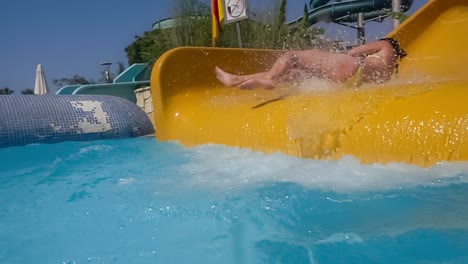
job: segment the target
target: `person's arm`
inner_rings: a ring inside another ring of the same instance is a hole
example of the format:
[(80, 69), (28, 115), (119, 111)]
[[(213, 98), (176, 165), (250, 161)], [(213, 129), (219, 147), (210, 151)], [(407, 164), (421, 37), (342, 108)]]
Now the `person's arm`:
[(385, 43), (382, 41), (376, 41), (378, 42), (374, 42), (355, 47), (350, 50), (349, 50), (347, 54), (353, 56), (365, 56), (376, 53), (383, 49), (385, 47)]

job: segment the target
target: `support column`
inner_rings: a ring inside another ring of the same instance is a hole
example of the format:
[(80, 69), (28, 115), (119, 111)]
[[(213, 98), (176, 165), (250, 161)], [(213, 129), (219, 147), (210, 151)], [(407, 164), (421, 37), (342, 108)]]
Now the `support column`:
[[(401, 0), (392, 0), (392, 12), (396, 13), (400, 13), (401, 11)], [(399, 20), (394, 18), (393, 21), (393, 26), (394, 28), (398, 27), (400, 23)]]
[(358, 44), (361, 45), (365, 43), (365, 35), (364, 18), (364, 13), (362, 12), (360, 13), (358, 13), (357, 26), (357, 31), (358, 37), (357, 35), (358, 40)]

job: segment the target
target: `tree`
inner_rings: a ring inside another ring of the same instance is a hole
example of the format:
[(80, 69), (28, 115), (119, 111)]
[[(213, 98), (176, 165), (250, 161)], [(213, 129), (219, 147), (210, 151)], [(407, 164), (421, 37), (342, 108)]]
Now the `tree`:
[[(211, 46), (211, 14), (209, 6), (202, 0), (175, 0), (174, 3), (177, 14), (173, 19), (174, 25), (172, 28), (160, 29), (144, 32), (143, 36), (135, 36), (135, 41), (125, 49), (129, 64), (138, 63), (151, 63), (156, 61), (158, 57), (170, 49), (181, 46)], [(304, 21), (300, 26), (301, 30), (289, 28), (286, 24), (286, 10), (287, 0), (276, 1), (278, 5), (274, 6), (273, 12), (265, 13), (255, 12), (249, 11), (255, 19), (247, 19), (238, 22), (241, 29), (241, 36), (244, 48), (290, 49), (304, 49), (326, 44), (316, 38), (317, 34), (323, 33), (325, 30), (308, 27), (308, 12), (306, 6), (304, 10)], [(218, 40), (217, 45), (221, 47), (238, 47), (238, 36), (236, 26), (237, 23), (223, 24), (222, 33)]]
[(22, 90), (21, 93), (24, 95), (34, 95), (34, 90), (30, 89), (24, 89), (26, 90)]
[(145, 31), (147, 32), (144, 32), (143, 36), (134, 36), (135, 40), (133, 43), (125, 48), (125, 52), (127, 53), (128, 64), (131, 65), (135, 63), (142, 62), (146, 61), (145, 60), (142, 53), (144, 48), (148, 46), (153, 45), (153, 43), (149, 42), (151, 38), (147, 35), (149, 35), (153, 33), (151, 32)]
[(0, 89), (0, 95), (10, 95), (15, 92), (7, 87), (6, 87), (2, 89)]
[(288, 32), (288, 30), (286, 24), (286, 10), (287, 2), (286, 0), (282, 0), (281, 3), (278, 16), (278, 24), (279, 40), (278, 38), (279, 44), (278, 42), (279, 45), (283, 44), (283, 50), (285, 47), (285, 38), (287, 38)]
[(172, 46), (211, 46), (211, 9), (209, 5), (199, 0), (177, 0), (175, 3), (175, 8), (177, 15), (176, 23), (172, 30), (171, 38)]
[(135, 40), (132, 44), (125, 48), (127, 55), (129, 65), (136, 63), (153, 63), (157, 58), (170, 49), (180, 46), (210, 46), (211, 40), (211, 26), (210, 7), (205, 3), (200, 0), (176, 0), (174, 3), (174, 8), (177, 14), (173, 19), (174, 27), (166, 29), (156, 29), (151, 31), (147, 31), (141, 36), (135, 36)]
[[(86, 79), (88, 78), (76, 74), (69, 78), (65, 78), (55, 79), (53, 80), (53, 84), (60, 88), (69, 85), (84, 85), (96, 83), (97, 82), (92, 79)], [(105, 70), (101, 71), (100, 73), (101, 77), (100, 77), (99, 81), (103, 83), (112, 82), (113, 78), (112, 76), (116, 76), (118, 75), (125, 70), (125, 64), (121, 62), (117, 62), (117, 71), (113, 73), (109, 73), (110, 79), (111, 80), (107, 81), (105, 73)]]
[(309, 28), (309, 14), (307, 5), (305, 2), (304, 6), (303, 17), (302, 23), (302, 27), (305, 29)]
[(281, 28), (286, 22), (286, 9), (287, 1), (285, 0), (281, 0), (281, 3), (279, 13), (279, 28), (277, 29), (281, 29)]
[(171, 33), (169, 29), (156, 29), (156, 30), (144, 32), (143, 36), (135, 36), (135, 40), (132, 44), (125, 48), (125, 52), (127, 53), (128, 64), (131, 65), (135, 63), (149, 63), (153, 61), (161, 55), (166, 51), (173, 47), (170, 43), (170, 35)]
[(79, 84), (84, 85), (93, 83), (93, 81), (92, 80), (88, 80), (84, 77), (79, 75), (75, 75), (70, 78), (68, 78), (54, 79), (53, 82), (57, 87), (62, 87), (68, 85), (75, 85)]

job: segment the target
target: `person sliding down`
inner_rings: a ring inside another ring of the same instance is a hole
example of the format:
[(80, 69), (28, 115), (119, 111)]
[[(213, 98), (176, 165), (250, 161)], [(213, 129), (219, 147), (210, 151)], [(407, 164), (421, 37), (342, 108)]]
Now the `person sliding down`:
[(243, 89), (252, 89), (261, 87), (269, 89), (273, 89), (281, 79), (295, 69), (303, 70), (308, 74), (321, 79), (339, 83), (344, 83), (348, 86), (352, 87), (356, 87), (363, 83), (382, 83), (389, 80), (398, 67), (398, 60), (406, 56), (406, 52), (400, 48), (399, 44), (395, 39), (389, 38), (385, 38), (377, 41), (355, 47), (345, 53), (324, 51), (316, 49), (300, 51), (288, 51), (279, 57), (268, 71), (245, 75), (238, 75), (229, 73), (215, 66), (216, 78), (228, 87), (237, 86)]

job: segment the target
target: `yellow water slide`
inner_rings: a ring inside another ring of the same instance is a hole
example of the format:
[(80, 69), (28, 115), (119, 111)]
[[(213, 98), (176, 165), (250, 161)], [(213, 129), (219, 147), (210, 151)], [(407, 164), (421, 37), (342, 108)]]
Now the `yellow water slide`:
[(440, 161), (468, 161), (468, 32), (468, 0), (434, 0), (429, 2), (388, 36), (397, 38), (409, 55), (401, 62), (399, 76), (383, 85), (365, 85), (357, 89), (350, 89), (318, 81), (307, 81), (297, 86), (280, 86), (273, 90), (256, 89), (250, 91), (224, 87), (215, 77), (214, 67), (219, 66), (229, 72), (244, 74), (266, 70), (281, 52), (268, 50), (183, 47), (171, 50), (159, 58), (153, 69), (151, 81), (157, 139), (163, 141), (174, 140), (188, 146), (211, 143), (248, 148), (266, 153), (279, 152), (304, 158), (325, 159), (338, 159), (345, 155), (351, 155), (366, 163), (400, 162), (422, 166), (430, 166)]

